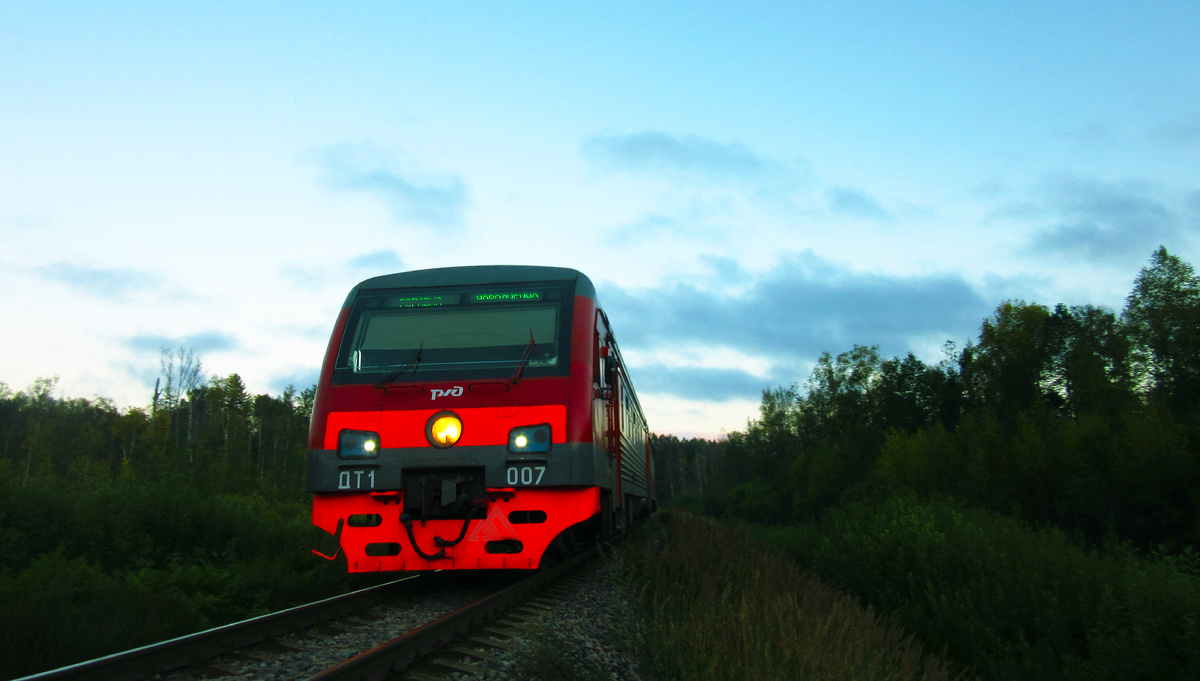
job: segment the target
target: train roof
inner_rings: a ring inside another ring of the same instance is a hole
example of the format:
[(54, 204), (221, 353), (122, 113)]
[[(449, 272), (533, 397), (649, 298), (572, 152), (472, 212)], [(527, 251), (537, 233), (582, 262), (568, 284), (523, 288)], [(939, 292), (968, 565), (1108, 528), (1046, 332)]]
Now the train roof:
[(360, 290), (396, 288), (413, 288), (450, 286), (567, 281), (575, 281), (575, 294), (595, 299), (596, 295), (594, 286), (588, 277), (575, 269), (555, 267), (507, 265), (482, 265), (423, 269), (378, 276), (362, 281), (349, 293), (345, 305), (349, 307)]
[[(344, 304), (345, 308), (351, 306), (360, 290), (370, 290), (396, 288), (411, 288), (519, 283), (575, 281), (575, 296), (583, 296), (596, 300), (595, 286), (586, 275), (576, 269), (543, 266), (499, 265), (481, 265), (423, 269), (378, 276), (362, 281), (351, 290)], [(631, 385), (630, 394), (639, 414), (643, 414), (640, 403)], [(618, 358), (621, 352), (617, 349)]]

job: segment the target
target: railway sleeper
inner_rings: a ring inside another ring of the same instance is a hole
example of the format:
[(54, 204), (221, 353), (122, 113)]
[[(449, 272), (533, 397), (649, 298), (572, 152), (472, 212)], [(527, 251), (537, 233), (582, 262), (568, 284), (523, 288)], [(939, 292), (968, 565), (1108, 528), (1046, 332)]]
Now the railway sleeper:
[(500, 638), (506, 642), (511, 641), (514, 637), (512, 630), (498, 628), (493, 626), (487, 626), (479, 630)]
[(209, 678), (216, 677), (223, 677), (236, 676), (240, 672), (233, 667), (214, 660), (209, 662), (197, 670), (199, 674)]
[[(491, 643), (480, 643), (475, 647), (471, 647), (461, 644), (452, 645), (448, 650), (479, 659), (497, 664), (501, 662), (500, 658), (484, 649), (496, 649), (498, 646)], [(508, 645), (503, 647), (508, 650)]]
[(444, 675), (432, 676), (423, 673), (415, 672), (409, 672), (405, 674), (404, 678), (409, 681), (445, 681), (446, 677)]
[(356, 628), (347, 627), (337, 623), (326, 622), (317, 625), (313, 627), (314, 631), (321, 636), (333, 636), (354, 633)]
[(441, 653), (435, 653), (436, 657), (426, 659), (418, 666), (413, 669), (413, 673), (420, 673), (424, 670), (438, 669), (478, 676), (482, 672), (483, 668), (476, 664), (461, 662), (462, 654), (457, 654), (452, 657), (448, 657), (445, 652)]
[(512, 651), (517, 649), (508, 642), (512, 639), (507, 636), (508, 640), (503, 640), (493, 637), (485, 637), (477, 635), (471, 635), (462, 640), (465, 642), (475, 643), (479, 645), (503, 650)]

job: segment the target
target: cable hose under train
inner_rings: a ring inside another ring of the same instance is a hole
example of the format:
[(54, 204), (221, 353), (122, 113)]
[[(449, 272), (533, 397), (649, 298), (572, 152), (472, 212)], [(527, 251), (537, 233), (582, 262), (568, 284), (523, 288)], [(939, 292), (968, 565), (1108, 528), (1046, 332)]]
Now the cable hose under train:
[(420, 557), (428, 561), (432, 561), (446, 557), (446, 548), (456, 545), (465, 538), (469, 523), (475, 514), (476, 507), (472, 506), (463, 524), (459, 537), (451, 542), (435, 535), (434, 540), (435, 544), (442, 548), (435, 554), (427, 554), (419, 547), (412, 528), (413, 519), (409, 513), (402, 514), (400, 518), (401, 523), (405, 526), (407, 535), (413, 548)]
[(455, 540), (451, 541), (444, 540), (439, 536), (435, 535), (434, 539), (434, 543), (441, 548), (448, 548), (457, 545), (465, 538), (470, 520), (474, 517), (478, 507), (472, 506), (465, 520), (459, 535)]

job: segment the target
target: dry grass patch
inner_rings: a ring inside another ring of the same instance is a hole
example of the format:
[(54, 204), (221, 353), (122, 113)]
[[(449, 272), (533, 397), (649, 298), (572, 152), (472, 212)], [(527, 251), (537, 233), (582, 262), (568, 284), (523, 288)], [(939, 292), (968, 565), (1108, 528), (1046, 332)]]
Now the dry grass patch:
[(846, 596), (756, 540), (707, 519), (684, 512), (664, 512), (635, 538), (621, 558), (649, 616), (641, 637), (650, 664), (660, 678), (690, 679), (925, 680), (951, 679), (951, 673), (942, 661), (924, 652), (920, 644), (898, 626)]

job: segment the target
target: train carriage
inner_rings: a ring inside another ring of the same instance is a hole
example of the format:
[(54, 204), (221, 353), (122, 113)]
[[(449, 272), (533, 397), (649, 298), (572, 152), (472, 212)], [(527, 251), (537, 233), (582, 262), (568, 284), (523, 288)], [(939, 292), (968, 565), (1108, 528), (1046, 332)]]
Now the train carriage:
[(444, 569), (536, 568), (579, 545), (620, 531), (654, 509), (653, 465), (645, 419), (592, 282), (580, 272), (563, 268), (516, 266), (478, 266), (422, 270), (374, 277), (352, 289), (336, 322), (320, 374), (308, 443), (307, 488), (313, 495), (313, 523), (335, 536), (351, 572)]

